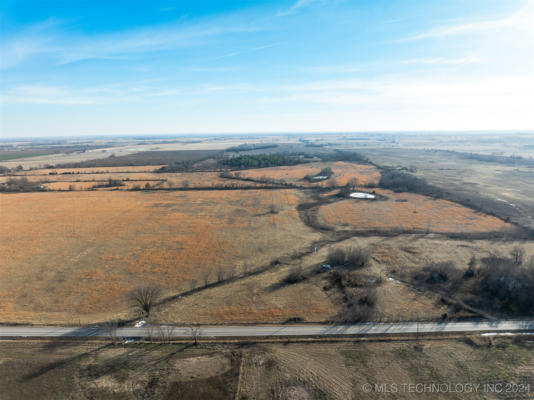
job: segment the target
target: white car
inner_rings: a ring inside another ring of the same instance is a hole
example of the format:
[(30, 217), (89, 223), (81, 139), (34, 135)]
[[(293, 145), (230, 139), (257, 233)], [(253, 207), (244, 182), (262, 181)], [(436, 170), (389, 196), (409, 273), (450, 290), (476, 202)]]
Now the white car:
[(134, 326), (137, 328), (143, 327), (146, 323), (146, 321), (144, 320), (140, 320), (142, 321), (138, 321)]

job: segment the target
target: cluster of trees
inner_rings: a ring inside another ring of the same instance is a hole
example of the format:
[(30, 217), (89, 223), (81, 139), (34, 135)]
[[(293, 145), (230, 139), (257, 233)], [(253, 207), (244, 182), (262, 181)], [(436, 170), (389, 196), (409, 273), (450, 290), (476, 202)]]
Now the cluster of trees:
[(28, 180), (28, 179), (24, 177), (22, 178), (12, 178), (8, 179), (4, 184), (0, 184), (0, 192), (27, 192), (46, 191), (46, 187), (45, 189), (40, 182), (33, 182)]
[(507, 256), (496, 254), (481, 259), (481, 265), (478, 272), (479, 285), (478, 290), (479, 295), (485, 299), (493, 310), (503, 312), (514, 315), (534, 315), (534, 258), (531, 258), (527, 263), (524, 259), (524, 251), (520, 248), (516, 248)]
[(379, 183), (379, 187), (397, 192), (409, 192), (436, 197), (442, 197), (442, 190), (435, 186), (429, 184), (423, 179), (410, 174), (389, 169), (381, 170), (381, 177)]
[(154, 171), (155, 172), (163, 173), (172, 172), (180, 172), (189, 171), (193, 169), (195, 162), (191, 160), (184, 160), (180, 161), (175, 161), (168, 164)]
[(477, 308), (504, 314), (522, 316), (534, 316), (534, 256), (526, 262), (523, 248), (516, 247), (508, 255), (504, 255), (496, 253), (480, 259), (478, 263), (473, 256), (470, 261), (467, 270), (463, 271), (452, 262), (435, 262), (427, 264), (422, 270), (413, 276), (414, 284), (424, 284), (441, 290), (452, 296), (460, 293), (465, 303)]
[(301, 163), (303, 161), (297, 157), (279, 154), (255, 154), (251, 155), (243, 155), (223, 160), (221, 160), (221, 164), (230, 168), (245, 169), (259, 168), (275, 166), (294, 165)]
[(323, 153), (318, 156), (324, 161), (344, 161), (365, 164), (369, 164), (370, 162), (366, 157), (359, 153), (351, 151), (340, 150), (336, 150), (331, 153)]
[(117, 187), (123, 186), (125, 185), (123, 181), (118, 179), (109, 178), (107, 182), (105, 183), (103, 183), (93, 186), (93, 188), (98, 188)]
[(330, 249), (327, 257), (327, 261), (332, 267), (341, 266), (346, 267), (352, 269), (357, 269), (365, 267), (369, 265), (371, 259), (371, 255), (368, 249), (360, 247), (352, 247), (348, 248), (336, 248)]
[(432, 291), (437, 285), (442, 290), (452, 295), (462, 284), (465, 278), (469, 277), (468, 275), (461, 272), (452, 261), (447, 261), (443, 262), (428, 262), (420, 272), (416, 272), (413, 278), (415, 284), (423, 285), (424, 284), (429, 286)]

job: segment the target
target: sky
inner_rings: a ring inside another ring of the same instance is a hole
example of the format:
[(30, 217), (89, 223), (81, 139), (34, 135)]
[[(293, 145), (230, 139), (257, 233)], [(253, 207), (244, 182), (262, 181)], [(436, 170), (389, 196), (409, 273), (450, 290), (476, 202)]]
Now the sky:
[(0, 0), (0, 137), (76, 136), (81, 135), (307, 132), (490, 130), (534, 130), (534, 0), (327, 0), (215, 1), (189, 0), (174, 1), (34, 0)]

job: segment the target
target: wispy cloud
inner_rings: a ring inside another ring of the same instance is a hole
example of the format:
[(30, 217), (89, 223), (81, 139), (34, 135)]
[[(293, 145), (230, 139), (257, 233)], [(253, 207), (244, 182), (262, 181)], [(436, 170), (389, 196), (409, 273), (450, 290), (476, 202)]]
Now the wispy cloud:
[(74, 88), (66, 86), (55, 86), (40, 84), (35, 85), (22, 85), (14, 87), (8, 90), (0, 96), (1, 102), (4, 104), (17, 103), (22, 104), (57, 105), (63, 105), (82, 106), (121, 102), (131, 102), (139, 99), (142, 94), (140, 89), (133, 87), (128, 91), (114, 87), (84, 88)]
[(445, 37), (455, 35), (471, 33), (481, 33), (495, 31), (499, 31), (504, 29), (525, 30), (533, 32), (534, 27), (532, 22), (534, 18), (534, 0), (527, 0), (520, 9), (508, 16), (501, 18), (482, 20), (459, 24), (438, 27), (427, 30), (423, 32), (401, 38), (400, 42), (421, 40), (424, 39)]
[(324, 0), (297, 0), (290, 8), (284, 11), (279, 11), (276, 15), (280, 17), (290, 15), (296, 12), (300, 9), (314, 3), (323, 3), (326, 1)]
[(246, 54), (258, 51), (273, 47), (279, 45), (279, 43), (273, 43), (271, 44), (270, 44), (259, 46), (254, 47), (243, 50), (231, 52), (222, 55), (214, 58), (209, 61), (211, 61), (232, 57), (244, 54)]
[(480, 58), (476, 56), (467, 56), (469, 57), (453, 58), (417, 58), (409, 59), (401, 61), (401, 64), (410, 65), (462, 65), (478, 63), (483, 62)]
[(110, 34), (91, 35), (69, 34), (68, 29), (68, 24), (59, 22), (38, 24), (30, 27), (18, 34), (10, 37), (5, 37), (0, 40), (0, 50), (1, 56), (0, 67), (4, 69), (13, 67), (36, 56), (42, 56), (46, 57), (56, 64), (66, 64), (78, 61), (92, 59), (119, 59), (133, 55), (164, 50), (197, 46), (212, 42), (216, 37), (254, 32), (263, 29), (256, 23), (248, 22), (243, 18), (227, 17), (215, 20), (192, 23), (186, 23), (182, 21)]

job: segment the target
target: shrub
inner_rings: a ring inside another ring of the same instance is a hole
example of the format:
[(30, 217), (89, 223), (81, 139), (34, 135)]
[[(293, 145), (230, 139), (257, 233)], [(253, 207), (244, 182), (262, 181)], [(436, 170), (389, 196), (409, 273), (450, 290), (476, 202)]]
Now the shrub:
[(370, 261), (371, 257), (369, 250), (365, 248), (357, 247), (353, 247), (348, 249), (346, 256), (346, 266), (354, 269), (358, 268), (362, 268), (368, 266)]
[(109, 178), (107, 182), (102, 184), (99, 184), (92, 187), (96, 188), (117, 187), (118, 187), (126, 185), (121, 180)]
[(333, 266), (344, 266), (353, 269), (362, 268), (368, 266), (370, 261), (371, 257), (369, 250), (365, 248), (357, 247), (352, 247), (347, 249), (340, 248), (330, 249), (327, 258), (327, 263)]
[(40, 182), (35, 182), (29, 181), (24, 177), (19, 179), (13, 178), (8, 179), (6, 183), (0, 184), (0, 191), (7, 192), (27, 192), (46, 191), (46, 189), (42, 186)]
[(341, 248), (337, 248), (333, 249), (330, 249), (328, 253), (327, 260), (328, 264), (332, 266), (340, 266), (345, 264), (345, 256), (346, 258), (345, 250)]
[(347, 300), (340, 314), (341, 321), (352, 322), (356, 322), (369, 320), (372, 315), (377, 299), (376, 289), (372, 288), (368, 288), (366, 291), (357, 290), (347, 291)]
[(285, 279), (284, 282), (288, 284), (294, 284), (302, 281), (306, 279), (301, 267), (299, 266), (292, 268), (292, 269), (288, 274)]
[(489, 306), (495, 310), (505, 312), (516, 315), (534, 315), (534, 270), (534, 264), (530, 263), (524, 266), (518, 265), (514, 259), (505, 257), (498, 255), (492, 255), (482, 259), (482, 265), (479, 271), (479, 293), (489, 304)]

